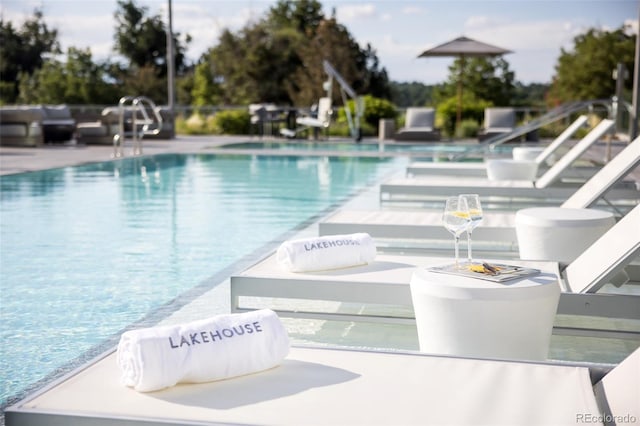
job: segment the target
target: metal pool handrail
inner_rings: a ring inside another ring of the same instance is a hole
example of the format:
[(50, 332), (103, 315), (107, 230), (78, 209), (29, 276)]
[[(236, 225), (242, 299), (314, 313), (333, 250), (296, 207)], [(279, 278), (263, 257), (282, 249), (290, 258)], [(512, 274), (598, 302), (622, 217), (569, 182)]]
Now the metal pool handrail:
[[(142, 155), (142, 140), (145, 135), (155, 135), (159, 134), (162, 128), (163, 120), (154, 102), (146, 96), (124, 96), (119, 101), (118, 107), (119, 121), (118, 133), (113, 138), (113, 142), (114, 150), (113, 157), (123, 157), (123, 148), (127, 135), (132, 137), (132, 155)], [(131, 131), (126, 133), (125, 126), (125, 115), (128, 109), (131, 111)], [(153, 111), (153, 118), (149, 116), (148, 110)], [(141, 118), (137, 117), (140, 112)]]

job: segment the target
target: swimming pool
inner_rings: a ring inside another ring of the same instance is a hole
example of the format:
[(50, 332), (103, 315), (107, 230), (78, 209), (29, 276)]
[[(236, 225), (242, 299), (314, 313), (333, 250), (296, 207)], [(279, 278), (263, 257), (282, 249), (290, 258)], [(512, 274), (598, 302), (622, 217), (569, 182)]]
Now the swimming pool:
[[(157, 320), (169, 313), (162, 311), (167, 304), (195, 287), (216, 285), (212, 278), (248, 254), (280, 239), (293, 229), (406, 164), (402, 158), (363, 158), (214, 154), (210, 155), (164, 155), (126, 159), (89, 165), (0, 177), (0, 268), (2, 275), (0, 282), (0, 376), (2, 405), (40, 380), (57, 375), (106, 342), (110, 344), (129, 324)], [(227, 299), (202, 315), (211, 315), (228, 309)]]

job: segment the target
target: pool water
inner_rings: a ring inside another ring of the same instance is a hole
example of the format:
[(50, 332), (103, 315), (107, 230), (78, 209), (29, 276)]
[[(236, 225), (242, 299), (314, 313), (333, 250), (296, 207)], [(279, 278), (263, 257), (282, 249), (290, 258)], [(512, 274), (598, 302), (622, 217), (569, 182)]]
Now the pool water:
[[(3, 405), (40, 381), (66, 369), (94, 347), (115, 340), (121, 331), (195, 287), (214, 283), (211, 278), (246, 255), (280, 239), (293, 229), (406, 164), (402, 158), (365, 158), (235, 155), (168, 155), (134, 158), (82, 166), (5, 176), (0, 179), (0, 337), (0, 401)], [(229, 301), (220, 301), (220, 307), (212, 306), (210, 314), (218, 313)]]

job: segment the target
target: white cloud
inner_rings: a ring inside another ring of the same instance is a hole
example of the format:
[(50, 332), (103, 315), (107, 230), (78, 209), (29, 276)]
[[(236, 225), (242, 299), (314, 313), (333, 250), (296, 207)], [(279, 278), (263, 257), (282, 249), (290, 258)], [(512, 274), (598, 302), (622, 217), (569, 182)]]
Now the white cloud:
[(367, 18), (365, 19), (374, 18), (378, 15), (377, 14), (375, 5), (368, 3), (364, 3), (360, 4), (349, 4), (341, 6), (336, 6), (336, 12), (337, 18), (340, 22), (344, 22), (346, 23), (355, 21), (360, 19)]

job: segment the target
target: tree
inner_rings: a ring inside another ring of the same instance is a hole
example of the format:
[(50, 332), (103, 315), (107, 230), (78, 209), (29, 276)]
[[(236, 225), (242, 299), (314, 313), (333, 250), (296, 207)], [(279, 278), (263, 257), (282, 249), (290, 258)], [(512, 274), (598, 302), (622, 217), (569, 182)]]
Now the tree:
[(511, 104), (515, 91), (514, 79), (515, 75), (509, 68), (508, 62), (500, 57), (491, 58), (483, 57), (474, 57), (463, 60), (457, 58), (449, 68), (449, 78), (445, 84), (436, 88), (434, 95), (436, 102), (441, 102), (448, 98), (456, 97), (458, 81), (462, 74), (463, 94), (467, 97), (488, 102), (496, 106), (507, 106)]
[[(358, 92), (389, 98), (390, 93), (388, 77), (385, 69), (381, 68), (375, 52), (369, 45), (363, 50), (343, 25), (339, 24), (334, 17), (327, 18), (323, 15), (321, 4), (315, 0), (280, 0), (270, 9), (265, 18), (244, 28), (237, 34), (225, 30), (220, 37), (218, 45), (211, 49), (205, 58), (211, 68), (211, 77), (220, 88), (224, 103), (240, 104), (254, 102), (271, 102), (283, 104), (310, 105), (324, 95), (323, 82), (328, 80), (321, 63), (325, 59), (331, 62), (353, 88)], [(339, 99), (338, 86), (334, 95)]]
[[(129, 66), (125, 69), (115, 69), (114, 77), (122, 81), (124, 85), (123, 89), (127, 94), (144, 95), (149, 97), (156, 102), (163, 102), (167, 95), (167, 29), (161, 17), (157, 15), (148, 17), (148, 7), (138, 7), (133, 0), (118, 0), (118, 7), (114, 15), (116, 22), (114, 39), (115, 43), (114, 50), (129, 60)], [(186, 46), (191, 40), (190, 35), (185, 36), (184, 43), (179, 40), (180, 34), (176, 33), (173, 38), (175, 53), (174, 57), (176, 76), (181, 75), (189, 69), (185, 55)]]
[(59, 43), (57, 39), (58, 33), (56, 29), (49, 29), (44, 21), (41, 10), (35, 9), (32, 17), (25, 22), (20, 29), (15, 29), (11, 23), (0, 19), (0, 98), (3, 103), (12, 103), (16, 101), (19, 92), (18, 81), (19, 75), (30, 75), (42, 66), (47, 54), (54, 55), (60, 53)]
[[(634, 67), (635, 40), (637, 36), (627, 34), (624, 26), (614, 31), (605, 31), (592, 29), (574, 38), (574, 47), (572, 51), (562, 49), (555, 68), (556, 73), (553, 78), (551, 89), (549, 93), (548, 102), (553, 105), (570, 101), (594, 99), (607, 99), (614, 95), (616, 82), (612, 78), (612, 73), (619, 63), (623, 63), (630, 74)], [(632, 87), (632, 78), (625, 80), (625, 88), (630, 91)]]
[(107, 83), (106, 66), (93, 63), (89, 49), (84, 50), (70, 47), (67, 52), (65, 63), (52, 58), (45, 61), (41, 68), (37, 69), (32, 74), (20, 73), (19, 84), (20, 91), (18, 101), (22, 103), (32, 103), (55, 104), (59, 103), (78, 104), (112, 104), (118, 102), (118, 95), (112, 84)]

